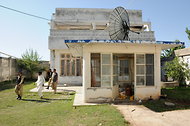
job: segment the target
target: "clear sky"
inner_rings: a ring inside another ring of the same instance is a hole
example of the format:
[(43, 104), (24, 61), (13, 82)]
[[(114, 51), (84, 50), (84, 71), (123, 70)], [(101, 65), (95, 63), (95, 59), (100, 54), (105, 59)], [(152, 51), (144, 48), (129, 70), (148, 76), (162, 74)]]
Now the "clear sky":
[[(15, 9), (28, 13), (40, 16), (46, 18), (51, 19), (51, 15), (55, 12), (55, 8), (114, 8), (118, 6), (122, 6), (128, 9), (133, 9), (142, 10), (143, 16), (143, 21), (151, 21), (152, 25), (152, 29), (155, 33), (156, 40), (174, 41), (177, 39), (186, 43), (186, 47), (190, 47), (190, 41), (189, 41), (185, 32), (186, 27), (190, 28), (190, 0), (0, 0), (0, 5), (6, 6)], [(48, 21), (20, 14), (0, 7), (0, 51), (17, 57), (21, 57), (25, 50), (30, 48), (34, 49), (39, 53), (43, 60), (49, 60), (48, 40), (49, 32), (49, 28)]]

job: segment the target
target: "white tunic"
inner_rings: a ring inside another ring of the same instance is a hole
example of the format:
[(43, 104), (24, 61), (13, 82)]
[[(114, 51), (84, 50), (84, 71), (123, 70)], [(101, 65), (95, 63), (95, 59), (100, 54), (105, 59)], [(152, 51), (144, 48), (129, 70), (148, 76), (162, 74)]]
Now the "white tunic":
[(44, 82), (45, 84), (45, 80), (43, 76), (43, 75), (38, 75), (38, 79), (35, 83), (37, 84), (37, 90), (40, 97), (44, 96), (43, 95), (42, 93), (43, 87)]
[(37, 88), (42, 87), (42, 86), (45, 82), (45, 80), (43, 76), (44, 75), (39, 75), (38, 78), (37, 82), (36, 80)]

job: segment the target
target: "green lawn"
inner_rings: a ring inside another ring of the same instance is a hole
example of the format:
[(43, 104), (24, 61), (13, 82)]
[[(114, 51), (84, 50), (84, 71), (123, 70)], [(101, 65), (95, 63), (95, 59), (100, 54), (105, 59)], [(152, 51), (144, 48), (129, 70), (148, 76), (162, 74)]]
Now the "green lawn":
[(78, 107), (75, 109), (72, 107), (74, 95), (69, 96), (62, 93), (58, 94), (48, 93), (44, 93), (44, 97), (47, 98), (41, 100), (37, 94), (38, 93), (32, 93), (28, 91), (36, 86), (32, 83), (26, 83), (24, 86), (24, 93), (23, 100), (17, 100), (14, 91), (14, 84), (11, 85), (7, 83), (3, 84), (3, 86), (1, 82), (0, 89), (0, 126), (44, 126), (42, 125), (49, 126), (127, 126), (129, 125), (124, 119), (122, 115), (112, 106), (107, 104), (105, 105), (94, 106), (82, 107)]
[[(162, 89), (162, 94), (166, 94), (167, 96), (167, 98), (166, 99), (154, 100), (150, 100), (143, 103), (144, 105), (154, 111), (159, 112), (169, 111), (173, 110), (190, 109), (190, 88), (180, 87), (176, 87), (178, 88), (168, 88)], [(167, 106), (163, 103), (165, 102), (171, 102), (175, 104), (175, 106), (171, 107), (172, 106)]]

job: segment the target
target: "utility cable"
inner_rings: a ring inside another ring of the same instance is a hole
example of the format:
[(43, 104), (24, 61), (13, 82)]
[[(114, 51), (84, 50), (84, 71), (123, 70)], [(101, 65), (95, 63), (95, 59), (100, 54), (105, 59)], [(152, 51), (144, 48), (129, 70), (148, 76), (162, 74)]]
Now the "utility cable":
[(14, 9), (1, 5), (0, 6), (0, 7), (13, 11), (26, 15), (30, 16), (41, 19), (48, 21), (52, 21), (51, 20), (43, 17), (31, 14), (24, 12)]

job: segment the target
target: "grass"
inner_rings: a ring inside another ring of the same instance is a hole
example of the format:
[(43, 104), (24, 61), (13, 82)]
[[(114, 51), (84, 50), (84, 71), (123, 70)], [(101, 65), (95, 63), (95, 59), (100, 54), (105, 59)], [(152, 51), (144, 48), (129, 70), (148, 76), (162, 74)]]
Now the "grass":
[[(16, 100), (16, 95), (14, 92), (14, 86), (6, 86), (8, 87), (6, 90), (5, 86), (0, 86), (0, 125), (3, 126), (44, 126), (42, 125), (51, 126), (128, 126), (128, 122), (126, 122), (122, 115), (112, 106), (108, 104), (98, 106), (78, 107), (75, 109), (72, 107), (74, 95), (66, 95), (61, 93), (57, 94), (49, 93), (44, 93), (45, 99), (39, 99), (38, 93), (32, 93), (28, 91), (36, 86), (33, 83), (29, 82), (24, 85), (24, 93), (23, 100)], [(4, 84), (7, 85), (9, 84)]]
[[(144, 105), (145, 106), (154, 111), (159, 112), (170, 111), (175, 110), (179, 110), (190, 109), (190, 89), (189, 87), (185, 88), (187, 87), (179, 87), (175, 88), (168, 88), (162, 89), (162, 94), (168, 95), (166, 99), (152, 100), (147, 101), (143, 103)], [(175, 104), (175, 106), (166, 106), (164, 103), (166, 102), (171, 102)]]

